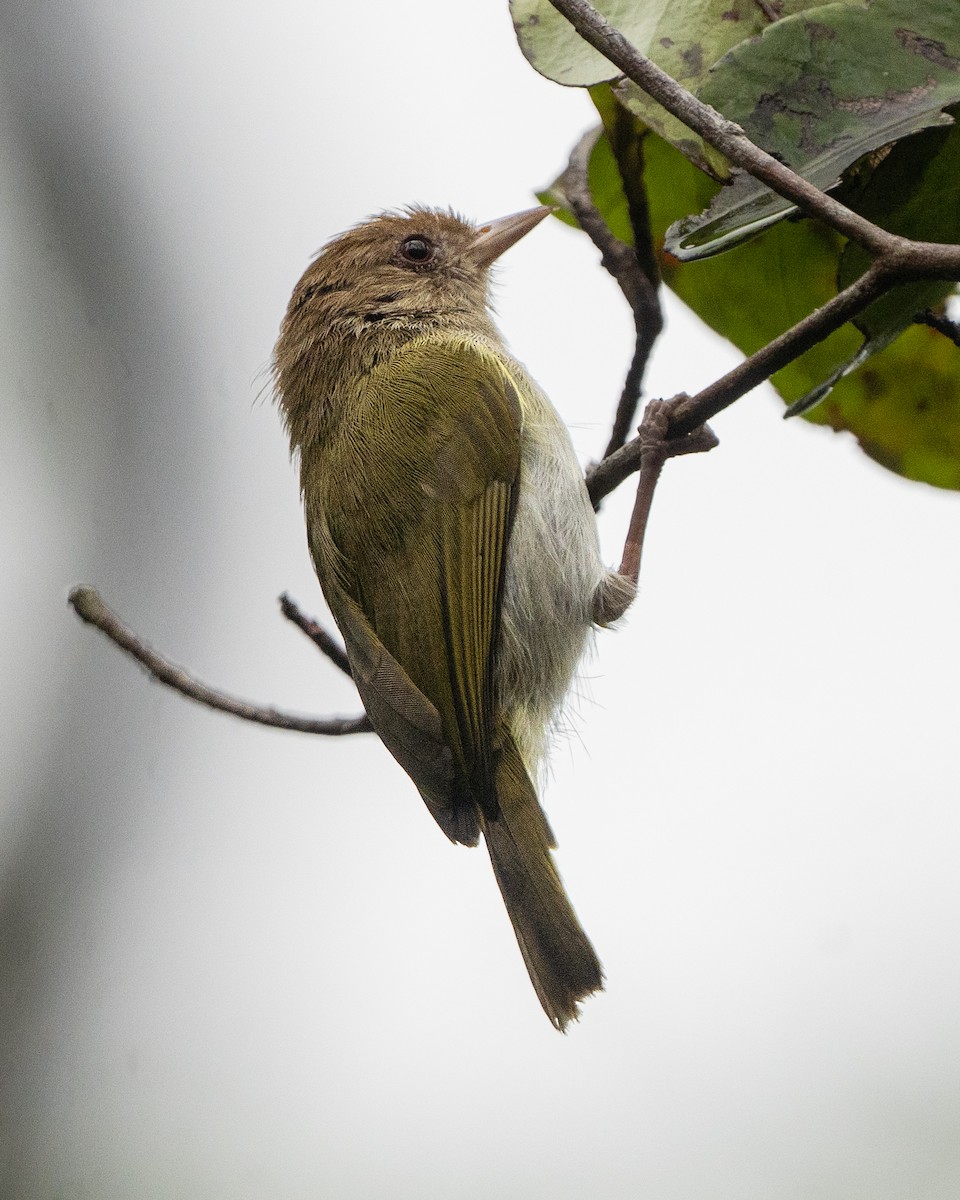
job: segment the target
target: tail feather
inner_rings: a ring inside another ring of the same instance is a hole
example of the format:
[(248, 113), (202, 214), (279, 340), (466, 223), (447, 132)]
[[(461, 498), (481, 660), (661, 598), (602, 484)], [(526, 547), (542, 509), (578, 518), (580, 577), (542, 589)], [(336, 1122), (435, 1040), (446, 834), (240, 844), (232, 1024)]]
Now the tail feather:
[(493, 870), (533, 985), (549, 1020), (561, 1031), (579, 1015), (578, 1001), (603, 987), (602, 969), (595, 952), (577, 918), (552, 859), (553, 836), (515, 744), (510, 738), (498, 755), (495, 780), (498, 804), (498, 815), (482, 817), (483, 831)]

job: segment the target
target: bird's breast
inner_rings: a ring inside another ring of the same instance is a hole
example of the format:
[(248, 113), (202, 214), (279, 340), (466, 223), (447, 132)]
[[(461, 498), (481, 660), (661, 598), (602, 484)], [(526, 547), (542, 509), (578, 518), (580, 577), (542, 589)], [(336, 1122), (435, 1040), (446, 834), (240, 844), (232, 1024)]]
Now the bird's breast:
[(566, 427), (547, 398), (524, 374), (520, 380), (523, 411), (519, 492), (505, 565), (500, 641), (497, 660), (497, 693), (529, 767), (534, 771), (544, 751), (546, 736), (569, 688), (590, 631), (594, 593), (606, 573), (600, 555), (595, 517)]

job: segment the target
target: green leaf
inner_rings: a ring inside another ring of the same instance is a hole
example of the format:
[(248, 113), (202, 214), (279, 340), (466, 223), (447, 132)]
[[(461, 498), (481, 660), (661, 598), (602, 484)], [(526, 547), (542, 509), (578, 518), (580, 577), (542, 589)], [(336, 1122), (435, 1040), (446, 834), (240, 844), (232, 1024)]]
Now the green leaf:
[[(546, 0), (510, 0), (511, 15), (521, 51), (536, 71), (556, 82), (569, 86), (587, 86), (607, 81), (619, 75), (619, 70), (579, 36), (571, 24)], [(675, 0), (598, 0), (592, 5), (642, 53), (650, 44), (661, 16)]]
[(914, 325), (852, 375), (845, 377), (808, 419), (853, 433), (866, 453), (882, 465), (910, 479), (960, 491), (960, 352), (948, 338), (925, 326)]
[[(960, 490), (960, 350), (947, 338), (926, 326), (910, 326), (851, 374), (839, 378), (826, 400), (805, 419), (853, 434), (869, 457), (907, 478)], [(835, 296), (841, 259), (849, 249), (840, 235), (810, 220), (787, 220), (726, 255), (686, 264), (665, 253), (661, 257), (665, 281), (706, 323), (749, 355)], [(945, 130), (932, 130), (896, 145), (854, 197), (852, 183), (842, 199), (899, 232), (929, 240), (956, 241), (960, 207), (960, 126)], [(680, 212), (701, 202), (703, 176), (672, 148), (653, 136), (645, 140), (646, 177), (654, 228), (661, 234)], [(772, 377), (771, 382), (787, 403), (795, 402), (851, 363), (864, 349), (862, 333), (849, 323)], [(888, 313), (867, 309), (864, 331), (879, 338)], [(952, 284), (933, 283), (932, 291), (950, 291)], [(910, 199), (910, 185), (919, 188), (915, 200)]]
[[(593, 6), (639, 50), (695, 94), (705, 81), (713, 64), (733, 46), (762, 32), (772, 19), (755, 0), (596, 0)], [(547, 0), (510, 0), (510, 9), (520, 48), (532, 66), (546, 77), (567, 86), (589, 86), (618, 78), (620, 71), (582, 39)], [(729, 176), (729, 166), (722, 156), (628, 80), (617, 85), (619, 100), (644, 122), (683, 150), (698, 165), (719, 179)], [(826, 4), (831, 0), (780, 0), (775, 6), (780, 17)]]
[[(843, 185), (838, 198), (864, 216), (892, 232), (917, 240), (947, 243), (960, 243), (960, 126), (944, 130), (928, 130), (893, 146), (877, 165), (857, 173)], [(951, 281), (923, 280), (901, 285), (873, 303), (853, 321), (866, 340), (856, 355), (800, 400), (791, 405), (788, 415), (804, 413), (823, 400), (841, 376), (859, 367), (889, 344), (912, 323), (917, 312), (939, 308), (956, 287)], [(838, 290), (850, 285), (870, 266), (870, 256), (854, 243), (847, 243), (842, 253), (838, 273)]]
[[(835, 186), (842, 172), (864, 154), (919, 130), (950, 121), (940, 110), (960, 100), (960, 4), (933, 0), (864, 0), (864, 4), (835, 3), (776, 22), (758, 38), (739, 44), (715, 65), (698, 96), (744, 127), (748, 137), (821, 188)], [(740, 175), (703, 215), (682, 221), (669, 235), (668, 246), (677, 257), (691, 259), (713, 254), (745, 239), (792, 211), (792, 205), (747, 175)]]
[[(593, 202), (602, 214), (608, 226), (616, 237), (627, 244), (632, 244), (633, 236), (627, 204), (618, 170), (608, 138), (599, 127), (596, 131), (597, 140), (591, 153), (588, 169), (588, 179)], [(537, 193), (540, 202), (559, 209), (557, 216), (567, 224), (579, 228), (579, 223), (570, 208), (566, 194), (566, 171), (547, 188)]]
[[(714, 64), (727, 52), (744, 41), (759, 36), (772, 22), (756, 0), (683, 0), (668, 6), (661, 16), (647, 46), (637, 48), (696, 96), (708, 79)], [(683, 152), (692, 162), (718, 179), (726, 179), (730, 173), (729, 165), (723, 155), (711, 147), (629, 80), (620, 80), (613, 86), (617, 99), (652, 129)], [(776, 6), (779, 19), (826, 4), (831, 0), (785, 0)]]
[[(749, 355), (835, 295), (838, 262), (844, 241), (839, 235), (811, 222), (787, 222), (729, 255), (687, 265), (663, 250), (663, 235), (670, 224), (693, 209), (703, 208), (719, 186), (664, 140), (638, 126), (638, 136), (642, 137), (650, 221), (664, 282), (712, 328)], [(594, 202), (615, 234), (629, 242), (629, 216), (617, 166), (606, 136), (599, 130), (589, 164), (589, 178)], [(809, 353), (814, 357), (786, 391), (790, 399), (797, 398), (855, 353), (863, 340), (851, 326), (845, 339), (825, 352), (818, 347)], [(576, 220), (565, 206), (563, 174), (548, 188), (538, 194), (543, 201), (561, 206), (561, 218), (576, 226)]]
[[(960, 125), (949, 128), (930, 130), (895, 144), (868, 176), (854, 178), (837, 194), (840, 200), (871, 221), (890, 231), (915, 240), (960, 244)], [(871, 305), (856, 321), (856, 325), (872, 339), (905, 329), (918, 311), (939, 305), (956, 285), (942, 281), (922, 281), (901, 286)], [(837, 283), (840, 289), (855, 281), (868, 267), (871, 259), (858, 245), (851, 243), (844, 250)]]
[[(654, 134), (644, 141), (646, 176), (652, 229), (661, 249), (660, 260), (664, 281), (706, 324), (750, 355), (827, 301), (836, 291), (836, 271), (844, 239), (835, 232), (808, 221), (785, 222), (731, 254), (704, 261), (684, 264), (662, 248), (665, 231), (680, 215), (702, 205), (719, 189), (675, 149)], [(858, 348), (861, 339), (853, 328), (841, 345), (814, 348), (803, 374), (796, 381), (780, 380), (794, 398), (809, 390), (811, 374), (820, 380)]]

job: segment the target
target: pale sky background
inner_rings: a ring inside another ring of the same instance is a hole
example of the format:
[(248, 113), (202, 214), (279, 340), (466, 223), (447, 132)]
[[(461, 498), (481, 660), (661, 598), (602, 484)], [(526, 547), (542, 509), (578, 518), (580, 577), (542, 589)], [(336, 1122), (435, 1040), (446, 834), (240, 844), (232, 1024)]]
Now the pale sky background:
[[(566, 1038), (549, 1027), (531, 990), (484, 854), (449, 846), (404, 775), (372, 737), (333, 741), (261, 729), (197, 708), (156, 685), (66, 609), (68, 586), (90, 582), (148, 639), (203, 677), (241, 695), (319, 714), (358, 711), (353, 688), (277, 615), (276, 595), (288, 588), (309, 611), (324, 611), (307, 557), (296, 482), (277, 415), (262, 393), (273, 340), (292, 285), (325, 239), (375, 209), (423, 200), (487, 219), (529, 206), (592, 118), (587, 98), (539, 79), (518, 54), (505, 4), (182, 0), (11, 2), (0, 11), (1, 483), (0, 672), (0, 1194), (13, 1200), (372, 1200), (946, 1200), (960, 1194), (960, 1022), (958, 752), (960, 499), (886, 474), (844, 437), (780, 419), (780, 404), (762, 389), (716, 420), (720, 450), (669, 466), (655, 508), (640, 599), (622, 630), (598, 637), (570, 737), (556, 747), (546, 803), (561, 843), (560, 867), (609, 977)], [(510, 345), (556, 400), (585, 462), (599, 452), (630, 350), (630, 320), (586, 239), (550, 221), (508, 254), (499, 276), (499, 316)], [(696, 390), (738, 359), (668, 297), (668, 326), (647, 381), (653, 395)], [(601, 517), (606, 554), (616, 559), (631, 498), (626, 487)]]

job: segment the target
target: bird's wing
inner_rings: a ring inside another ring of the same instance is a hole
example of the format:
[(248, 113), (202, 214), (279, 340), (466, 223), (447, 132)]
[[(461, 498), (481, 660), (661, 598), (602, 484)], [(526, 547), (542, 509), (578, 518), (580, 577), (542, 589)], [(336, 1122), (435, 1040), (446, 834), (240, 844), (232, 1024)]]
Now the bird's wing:
[(373, 722), (384, 742), (417, 784), (442, 829), (455, 841), (476, 842), (481, 809), (495, 816), (493, 661), (497, 643), (499, 602), (520, 465), (520, 407), (518, 393), (505, 364), (495, 353), (471, 341), (417, 341), (373, 370), (365, 379), (356, 418), (342, 438), (343, 448), (326, 483), (325, 511), (336, 567), (318, 568), (334, 614), (344, 633), (359, 688)]

